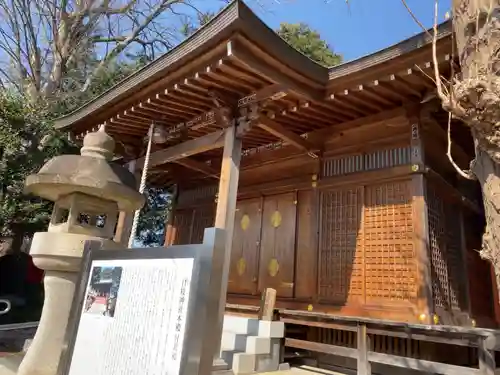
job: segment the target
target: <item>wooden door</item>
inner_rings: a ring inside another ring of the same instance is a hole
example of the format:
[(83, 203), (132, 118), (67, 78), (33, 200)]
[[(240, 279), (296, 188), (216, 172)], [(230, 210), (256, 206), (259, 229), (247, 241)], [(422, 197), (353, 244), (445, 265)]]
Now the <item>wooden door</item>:
[(264, 202), (262, 224), (262, 234), (259, 269), (259, 288), (261, 292), (268, 287), (276, 289), (278, 296), (287, 297), (293, 297), (295, 259), (296, 203), (296, 193), (288, 193), (279, 195), (265, 197)]
[(251, 199), (238, 202), (235, 214), (235, 219), (231, 258), (231, 265), (229, 278), (228, 291), (231, 293), (248, 294), (255, 294), (258, 292), (257, 288), (258, 266), (260, 237), (261, 233), (262, 199)]

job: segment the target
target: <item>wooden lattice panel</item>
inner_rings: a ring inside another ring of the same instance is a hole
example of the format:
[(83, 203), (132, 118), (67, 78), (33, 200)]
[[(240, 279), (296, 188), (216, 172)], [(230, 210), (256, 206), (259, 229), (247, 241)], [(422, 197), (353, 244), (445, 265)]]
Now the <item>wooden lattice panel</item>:
[(343, 302), (349, 297), (363, 297), (363, 277), (362, 250), (360, 230), (362, 222), (362, 215), (363, 199), (362, 188), (323, 191), (321, 199), (320, 263), (320, 285), (319, 294), (321, 299)]
[(417, 282), (415, 253), (413, 242), (412, 204), (409, 181), (400, 181), (368, 186), (365, 191), (364, 226), (364, 242), (366, 285), (366, 301), (372, 300), (411, 301), (415, 301), (417, 297)]
[(459, 208), (454, 205), (445, 205), (445, 228), (446, 248), (448, 264), (448, 271), (450, 291), (450, 303), (452, 308), (462, 310), (466, 310), (465, 285), (466, 279), (464, 263), (462, 227), (461, 224), (461, 214)]
[(432, 284), (434, 305), (438, 308), (461, 310), (466, 309), (466, 288), (465, 261), (463, 251), (463, 239), (461, 223), (461, 213), (457, 206), (444, 202), (439, 191), (435, 189), (428, 182), (427, 187), (427, 192), (428, 220)]
[(368, 153), (362, 153), (351, 155), (326, 158), (323, 163), (322, 170), (322, 177), (331, 177), (361, 172), (395, 167), (397, 166), (410, 164), (411, 160), (410, 156), (411, 152), (411, 148), (409, 147), (403, 147), (384, 149)]
[(201, 244), (203, 241), (204, 233), (205, 229), (214, 226), (215, 214), (215, 205), (208, 205), (195, 208), (194, 215), (193, 225), (191, 237), (191, 244)]
[(205, 186), (198, 187), (194, 189), (181, 189), (179, 193), (177, 204), (183, 207), (192, 206), (200, 202), (207, 202), (211, 201), (213, 202), (218, 190), (218, 185), (203, 185)]
[(444, 217), (443, 200), (436, 194), (435, 190), (428, 187), (427, 192), (428, 220), (430, 253), (433, 297), (435, 307), (447, 307), (449, 299), (449, 282), (445, 245), (445, 229), (443, 221)]
[(193, 209), (180, 209), (175, 211), (174, 216), (173, 225), (175, 229), (174, 245), (188, 244), (190, 243), (191, 233), (191, 227), (193, 219)]

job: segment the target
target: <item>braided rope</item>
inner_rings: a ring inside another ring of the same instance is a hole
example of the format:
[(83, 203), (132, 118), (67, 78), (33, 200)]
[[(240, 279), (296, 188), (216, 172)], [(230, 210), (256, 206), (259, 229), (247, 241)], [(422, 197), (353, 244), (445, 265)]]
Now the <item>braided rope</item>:
[[(148, 142), (142, 174), (141, 179), (139, 190), (140, 193), (143, 194), (145, 189), (150, 158), (151, 149), (153, 132), (154, 128), (154, 124), (151, 124), (148, 134)], [(133, 221), (132, 227), (128, 243), (128, 248), (132, 248), (135, 238), (137, 230), (139, 219), (141, 209), (135, 211)]]

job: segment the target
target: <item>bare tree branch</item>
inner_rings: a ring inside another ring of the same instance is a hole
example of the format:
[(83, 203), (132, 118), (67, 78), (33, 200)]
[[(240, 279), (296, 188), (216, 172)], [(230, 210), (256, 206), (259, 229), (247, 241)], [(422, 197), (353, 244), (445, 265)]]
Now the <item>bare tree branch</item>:
[[(109, 63), (127, 50), (135, 54), (144, 55), (147, 60), (151, 60), (159, 54), (166, 52), (182, 39), (181, 27), (183, 18), (201, 14), (193, 2), (201, 0), (11, 0), (0, 0), (0, 66), (9, 81), (37, 96), (50, 98), (69, 88), (84, 91), (91, 85), (93, 77), (100, 74)], [(195, 24), (199, 17), (191, 17)]]
[(460, 168), (456, 163), (453, 158), (451, 152), (452, 147), (451, 130), (451, 123), (452, 115), (450, 111), (448, 114), (447, 138), (448, 143), (447, 146), (447, 154), (446, 154), (451, 164), (460, 176), (461, 176), (466, 179), (471, 180), (476, 180), (475, 176), (474, 175), (471, 170), (465, 171)]

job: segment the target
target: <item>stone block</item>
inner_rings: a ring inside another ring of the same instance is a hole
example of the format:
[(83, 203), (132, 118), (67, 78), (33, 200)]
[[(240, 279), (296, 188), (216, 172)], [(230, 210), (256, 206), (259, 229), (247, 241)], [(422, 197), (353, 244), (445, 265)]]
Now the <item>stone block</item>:
[(250, 374), (254, 373), (256, 364), (256, 355), (252, 354), (242, 353), (237, 353), (233, 355), (232, 369), (235, 375), (241, 375)]
[(230, 350), (244, 352), (246, 348), (247, 340), (247, 335), (243, 334), (238, 334), (233, 332), (223, 331), (222, 335), (221, 348), (224, 350)]
[(270, 349), (269, 354), (263, 354), (257, 355), (256, 360), (256, 372), (266, 372), (277, 371), (279, 367), (281, 359), (281, 352), (282, 350), (281, 339), (275, 338), (270, 340)]
[(252, 354), (271, 354), (271, 339), (267, 337), (247, 336), (246, 341), (245, 353)]
[(292, 368), (291, 367), (289, 363), (283, 363), (279, 364), (278, 370), (281, 371), (288, 371)]
[(238, 352), (233, 350), (221, 350), (220, 357), (220, 359), (230, 367), (232, 367), (235, 354), (239, 353)]
[(252, 335), (257, 335), (259, 327), (259, 320), (254, 318), (250, 318), (237, 316), (226, 315), (224, 318), (223, 327), (223, 331), (231, 332), (239, 334)]
[(260, 337), (277, 338), (283, 338), (284, 336), (284, 324), (283, 322), (273, 321), (259, 321), (258, 330), (258, 334), (256, 334)]

